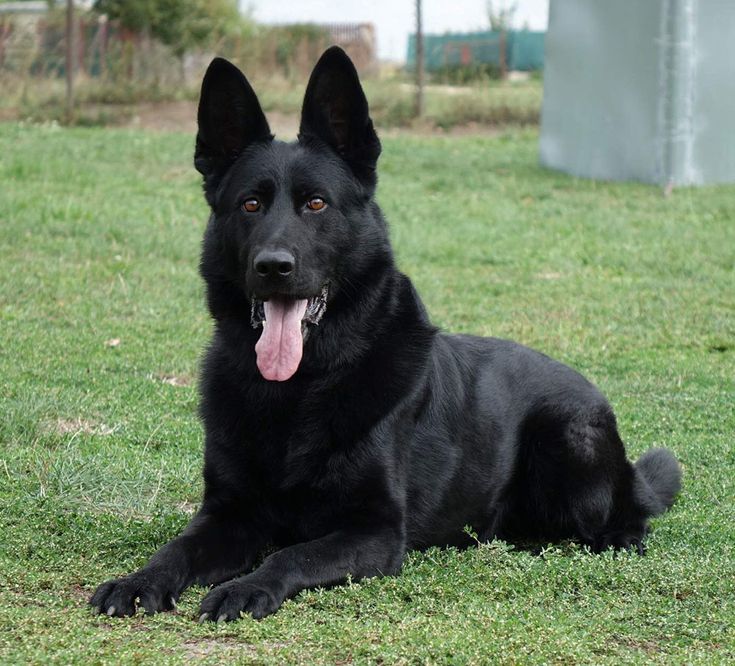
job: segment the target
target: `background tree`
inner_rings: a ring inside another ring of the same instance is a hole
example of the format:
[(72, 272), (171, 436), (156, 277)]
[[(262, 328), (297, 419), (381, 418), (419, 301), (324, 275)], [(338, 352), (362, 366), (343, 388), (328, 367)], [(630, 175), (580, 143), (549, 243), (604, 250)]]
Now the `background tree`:
[(236, 31), (242, 26), (243, 18), (239, 12), (236, 0), (96, 0), (94, 9), (108, 15), (110, 19), (118, 20), (122, 26), (134, 32), (146, 32), (171, 48), (174, 53), (180, 58), (191, 49), (212, 44), (218, 38)]
[(505, 0), (487, 0), (486, 8), (491, 30), (499, 32), (504, 32), (512, 28), (514, 20), (518, 7), (518, 3)]
[(500, 56), (500, 77), (504, 80), (507, 76), (507, 32), (512, 28), (514, 17), (518, 7), (518, 2), (508, 2), (508, 0), (487, 0), (486, 8), (490, 25), (492, 31), (500, 33), (500, 42), (499, 46)]

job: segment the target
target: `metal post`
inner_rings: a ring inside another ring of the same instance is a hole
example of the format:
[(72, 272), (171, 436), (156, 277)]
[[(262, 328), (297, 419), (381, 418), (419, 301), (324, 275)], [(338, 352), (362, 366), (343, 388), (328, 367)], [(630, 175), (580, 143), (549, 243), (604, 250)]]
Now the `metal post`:
[(76, 62), (76, 29), (74, 17), (74, 0), (67, 0), (66, 11), (66, 119), (68, 124), (72, 123), (74, 115), (74, 78)]
[(500, 35), (499, 64), (500, 74), (501, 80), (507, 80), (507, 32), (506, 28), (502, 28)]
[(423, 117), (425, 108), (424, 101), (424, 48), (422, 24), (422, 0), (416, 0), (416, 107), (415, 112), (417, 117)]

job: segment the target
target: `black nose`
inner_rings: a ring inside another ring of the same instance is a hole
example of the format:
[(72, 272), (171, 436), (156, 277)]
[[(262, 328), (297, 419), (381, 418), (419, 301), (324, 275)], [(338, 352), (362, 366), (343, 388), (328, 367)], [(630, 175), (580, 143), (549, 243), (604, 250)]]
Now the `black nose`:
[(292, 273), (295, 267), (295, 258), (289, 251), (281, 249), (264, 249), (257, 254), (254, 260), (254, 267), (257, 274), (262, 278), (269, 277), (287, 277)]

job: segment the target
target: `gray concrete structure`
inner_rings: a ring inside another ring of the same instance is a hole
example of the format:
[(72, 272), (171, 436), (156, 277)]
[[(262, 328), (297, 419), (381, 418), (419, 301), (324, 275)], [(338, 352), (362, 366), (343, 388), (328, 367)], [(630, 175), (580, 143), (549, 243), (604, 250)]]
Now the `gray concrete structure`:
[(551, 0), (546, 46), (540, 156), (542, 164), (579, 176), (610, 180), (637, 180), (664, 185), (680, 185), (735, 182), (735, 0)]

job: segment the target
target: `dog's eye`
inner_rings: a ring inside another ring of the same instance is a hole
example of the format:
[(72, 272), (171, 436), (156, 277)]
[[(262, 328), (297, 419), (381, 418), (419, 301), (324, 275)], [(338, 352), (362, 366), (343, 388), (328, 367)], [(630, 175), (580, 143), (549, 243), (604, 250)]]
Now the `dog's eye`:
[(308, 200), (306, 204), (309, 209), (313, 211), (319, 211), (325, 208), (327, 204), (326, 203), (323, 198), (319, 197), (313, 197)]
[(247, 212), (252, 213), (257, 212), (260, 208), (261, 205), (258, 199), (252, 197), (245, 200), (242, 205), (243, 210)]

